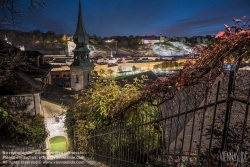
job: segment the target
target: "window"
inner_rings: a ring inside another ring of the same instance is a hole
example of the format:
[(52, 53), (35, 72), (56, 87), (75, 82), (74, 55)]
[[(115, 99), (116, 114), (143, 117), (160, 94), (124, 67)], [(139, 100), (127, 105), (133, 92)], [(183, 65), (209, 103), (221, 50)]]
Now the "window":
[(54, 77), (59, 77), (59, 72), (54, 72)]
[(51, 72), (51, 77), (55, 77), (55, 73), (53, 72)]
[(77, 74), (76, 76), (76, 82), (74, 83), (79, 83), (79, 78)]
[(88, 75), (87, 79), (88, 77), (88, 82), (90, 82), (91, 78), (90, 74), (88, 74)]

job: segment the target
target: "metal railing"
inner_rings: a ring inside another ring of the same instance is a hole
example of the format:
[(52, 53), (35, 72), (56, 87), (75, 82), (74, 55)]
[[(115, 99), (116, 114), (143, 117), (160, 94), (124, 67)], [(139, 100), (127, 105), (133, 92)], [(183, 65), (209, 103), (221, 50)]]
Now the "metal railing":
[(208, 80), (193, 86), (188, 86), (182, 89), (176, 94), (174, 98), (165, 102), (158, 108), (160, 112), (154, 111), (149, 111), (150, 109), (145, 108), (145, 115), (135, 115), (134, 119), (115, 122), (109, 126), (94, 131), (88, 141), (88, 153), (94, 160), (102, 162), (110, 166), (176, 166), (180, 165), (187, 166), (245, 166), (250, 165), (249, 157), (246, 156), (242, 158), (242, 153), (246, 154), (250, 147), (249, 141), (250, 137), (249, 105), (250, 103), (250, 71), (240, 70), (239, 67), (241, 60), (237, 60), (230, 70), (226, 70), (213, 80)]

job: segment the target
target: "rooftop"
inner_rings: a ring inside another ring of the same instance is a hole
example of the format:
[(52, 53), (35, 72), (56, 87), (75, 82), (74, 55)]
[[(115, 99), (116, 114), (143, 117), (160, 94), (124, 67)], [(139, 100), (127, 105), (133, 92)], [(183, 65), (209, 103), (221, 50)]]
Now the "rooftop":
[(23, 73), (19, 72), (17, 72), (13, 74), (11, 80), (14, 82), (7, 82), (9, 83), (1, 86), (0, 87), (0, 94), (4, 96), (5, 95), (13, 95), (30, 94), (38, 93), (42, 92), (42, 83), (31, 78), (27, 76)]
[(54, 65), (52, 69), (50, 70), (53, 71), (69, 71), (70, 70), (69, 66), (66, 66)]
[(61, 105), (70, 105), (76, 99), (72, 96), (76, 93), (74, 91), (68, 90), (61, 87), (53, 86), (54, 85), (49, 85), (47, 84), (44, 89), (44, 91), (41, 97), (45, 99)]

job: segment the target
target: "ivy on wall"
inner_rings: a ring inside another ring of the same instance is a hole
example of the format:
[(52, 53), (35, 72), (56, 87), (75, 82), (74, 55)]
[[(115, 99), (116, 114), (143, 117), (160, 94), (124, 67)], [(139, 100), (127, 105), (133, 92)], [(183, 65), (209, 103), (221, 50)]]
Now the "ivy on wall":
[(23, 145), (21, 144), (30, 145), (42, 143), (43, 143), (47, 135), (44, 128), (44, 121), (42, 116), (40, 115), (31, 116), (23, 115), (22, 114), (13, 116), (3, 108), (1, 106), (0, 108), (0, 131), (1, 141), (8, 142), (9, 144), (18, 145)]

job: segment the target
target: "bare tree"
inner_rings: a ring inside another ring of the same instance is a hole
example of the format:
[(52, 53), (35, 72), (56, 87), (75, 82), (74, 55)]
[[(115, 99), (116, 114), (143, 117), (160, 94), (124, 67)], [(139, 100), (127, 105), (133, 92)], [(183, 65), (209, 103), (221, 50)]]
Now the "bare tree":
[[(25, 53), (11, 45), (10, 45), (5, 41), (0, 41), (0, 86), (4, 85), (5, 83), (9, 81), (12, 76), (13, 78), (13, 71), (17, 69), (21, 69), (27, 65), (27, 58), (25, 54)], [(25, 5), (20, 1), (22, 0), (0, 0), (0, 9), (1, 7), (0, 14), (1, 14), (0, 21), (0, 28), (6, 27), (7, 26), (11, 26), (15, 27), (21, 24), (22, 20), (22, 14), (20, 10), (20, 6)], [(30, 4), (26, 8), (30, 10), (40, 11), (47, 7), (50, 0), (29, 0)]]
[[(6, 26), (11, 26), (15, 27), (20, 24), (21, 24), (22, 20), (22, 16), (21, 14), (20, 7), (24, 4), (20, 1), (22, 0), (0, 0), (0, 5), (2, 18), (0, 18), (0, 28)], [(50, 0), (29, 0), (30, 2), (30, 4), (28, 8), (30, 10), (40, 11), (47, 7), (48, 6), (48, 2), (46, 2)]]
[(4, 85), (7, 81), (8, 82), (11, 77), (13, 77), (13, 71), (18, 68), (19, 69), (20, 69), (24, 66), (22, 65), (27, 65), (27, 58), (25, 55), (25, 53), (4, 41), (0, 41), (0, 86)]

